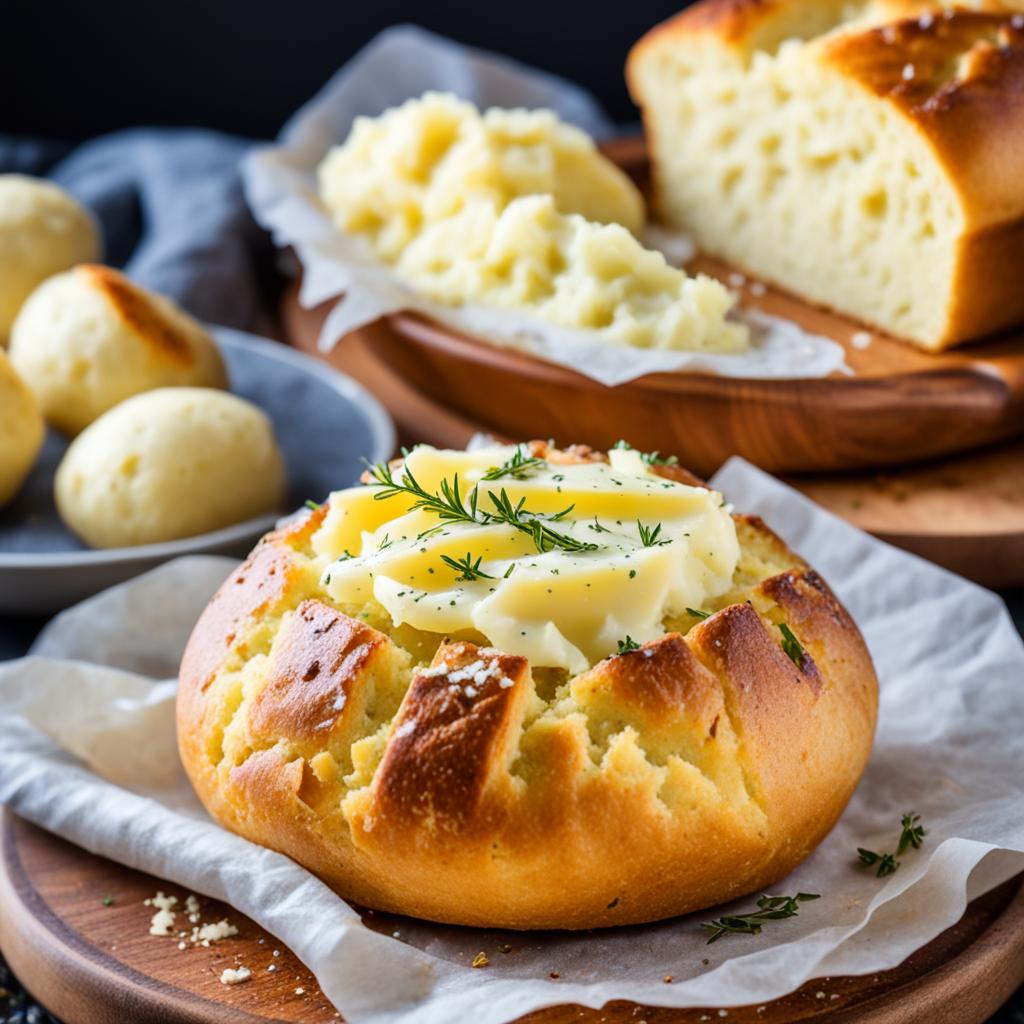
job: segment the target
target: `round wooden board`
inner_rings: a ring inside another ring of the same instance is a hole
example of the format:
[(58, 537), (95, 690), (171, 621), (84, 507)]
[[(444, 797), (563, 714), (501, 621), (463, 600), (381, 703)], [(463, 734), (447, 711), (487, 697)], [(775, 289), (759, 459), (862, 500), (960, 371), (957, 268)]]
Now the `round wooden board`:
[[(152, 909), (142, 903), (159, 890), (185, 900), (186, 891), (94, 856), (5, 812), (0, 835), (0, 946), (12, 969), (34, 997), (68, 1024), (262, 1024), (277, 1022), (317, 1024), (339, 1020), (308, 970), (278, 941), (232, 909), (213, 900), (201, 900), (203, 921), (227, 918), (239, 928), (239, 935), (211, 946), (177, 949), (177, 939), (147, 934)], [(801, 1021), (840, 1024), (929, 1024), (939, 1021), (980, 1024), (1004, 1003), (1024, 978), (1024, 890), (1020, 876), (972, 903), (961, 921), (894, 970), (858, 978), (821, 978), (760, 1010), (756, 1006), (728, 1010), (733, 1024), (778, 1024)], [(715, 1008), (678, 1010), (612, 1003), (599, 1011), (566, 1004), (521, 1017), (522, 1024), (638, 1024), (694, 1024), (718, 1015)], [(248, 983), (226, 987), (218, 981), (223, 969), (245, 964), (254, 974)]]
[[(1024, 585), (1024, 437), (993, 447), (916, 466), (843, 475), (786, 477), (786, 481), (823, 506), (882, 539), (927, 558), (981, 584), (998, 589)], [(377, 356), (374, 331), (355, 332), (325, 356), (315, 348), (324, 310), (302, 310), (297, 301), (297, 285), (291, 285), (284, 297), (280, 311), (286, 339), (306, 352), (323, 357), (357, 379), (380, 398), (397, 423), (403, 443), (425, 442), (446, 447), (463, 447), (473, 435), (489, 428), (447, 408), (415, 389)], [(610, 420), (611, 433), (637, 443), (629, 421)], [(580, 433), (569, 440), (595, 443), (591, 436)], [(534, 431), (515, 437), (519, 440), (539, 434)], [(668, 450), (663, 441), (650, 447)]]

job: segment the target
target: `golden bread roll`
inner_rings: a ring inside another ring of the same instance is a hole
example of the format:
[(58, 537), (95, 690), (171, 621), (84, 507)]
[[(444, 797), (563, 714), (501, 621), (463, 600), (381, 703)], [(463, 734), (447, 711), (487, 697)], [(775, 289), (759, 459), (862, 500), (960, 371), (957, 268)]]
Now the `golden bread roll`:
[(15, 372), (3, 351), (0, 351), (0, 507), (15, 496), (36, 461), (45, 437), (45, 424), (34, 395)]
[(16, 319), (9, 344), (12, 363), (39, 398), (46, 419), (63, 432), (73, 436), (125, 398), (154, 388), (181, 386), (226, 388), (226, 372), (217, 346), (204, 327), (169, 299), (140, 287), (113, 268), (88, 264), (48, 279), (33, 292)]
[(418, 446), (401, 463), (373, 468), (364, 487), (342, 491), (302, 520), (268, 535), (221, 588), (196, 625), (181, 665), (177, 713), (181, 758), (200, 799), (218, 822), (305, 865), (346, 898), (371, 907), (450, 923), (487, 927), (580, 929), (655, 920), (706, 907), (779, 881), (808, 855), (835, 824), (861, 776), (872, 746), (878, 685), (861, 633), (824, 581), (758, 519), (731, 515), (720, 496), (679, 468), (633, 451), (556, 450), (536, 441), (527, 447), (451, 453)]
[(644, 36), (628, 57), (627, 76), (633, 98), (642, 108), (653, 169), (655, 203), (662, 220), (691, 232), (699, 247), (787, 290), (934, 351), (1024, 322), (1024, 170), (1024, 4), (991, 2), (949, 4), (912, 0), (703, 0)]
[(16, 174), (0, 174), (0, 344), (5, 344), (18, 311), (30, 294), (42, 281), (77, 264), (99, 260), (101, 247), (99, 230), (91, 214), (63, 189), (50, 182)]
[(66, 525), (89, 545), (101, 548), (124, 547), (172, 540), (213, 531), (281, 508), (285, 471), (270, 421), (260, 409), (235, 395), (208, 388), (163, 388), (131, 397), (104, 414), (74, 439), (61, 462), (54, 481), (57, 508)]

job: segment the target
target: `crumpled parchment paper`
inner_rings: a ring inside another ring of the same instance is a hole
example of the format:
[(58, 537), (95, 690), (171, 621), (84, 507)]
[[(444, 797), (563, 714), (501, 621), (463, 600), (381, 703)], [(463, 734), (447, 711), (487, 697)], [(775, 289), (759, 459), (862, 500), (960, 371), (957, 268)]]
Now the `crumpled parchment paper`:
[[(865, 777), (840, 823), (812, 857), (773, 891), (821, 893), (794, 918), (769, 925), (760, 936), (728, 937), (710, 946), (698, 926), (722, 909), (655, 924), (593, 933), (498, 933), (389, 918), (372, 928), (304, 868), (215, 826), (193, 796), (175, 752), (173, 677), (191, 625), (232, 564), (225, 559), (200, 557), (176, 561), (64, 612), (46, 628), (28, 658), (0, 665), (0, 801), (27, 818), (97, 853), (232, 904), (281, 939), (313, 970), (324, 992), (352, 1024), (445, 1024), (456, 1019), (498, 1024), (545, 1005), (574, 1002), (597, 1007), (614, 998), (659, 1005), (724, 1007), (769, 1001), (816, 977), (873, 972), (892, 967), (958, 919), (968, 901), (1024, 868), (1024, 649), (1000, 598), (937, 567), (872, 539), (741, 460), (732, 460), (713, 481), (740, 510), (760, 514), (825, 576), (860, 624), (876, 661), (882, 694), (877, 745)], [(919, 812), (928, 831), (923, 849), (905, 854), (899, 871), (884, 880), (855, 865), (855, 848), (893, 849), (902, 812)], [(491, 958), (485, 970), (467, 966), (481, 949)], [(730, 906), (735, 913), (752, 908), (755, 894)]]
[[(307, 309), (336, 298), (318, 341), (325, 351), (350, 332), (395, 311), (417, 311), (453, 327), (570, 368), (609, 386), (651, 373), (687, 369), (734, 377), (816, 378), (845, 369), (843, 348), (832, 340), (807, 333), (793, 323), (752, 310), (738, 310), (735, 316), (750, 325), (753, 342), (748, 352), (731, 354), (646, 350), (608, 343), (592, 332), (561, 328), (527, 314), (474, 304), (453, 308), (429, 301), (413, 292), (384, 264), (371, 257), (360, 239), (339, 233), (317, 194), (316, 168), (331, 147), (343, 141), (356, 115), (374, 116), (428, 90), (450, 91), (480, 106), (547, 107), (600, 138), (612, 128), (589, 95), (562, 79), (471, 49), (413, 27), (386, 30), (350, 61), (284, 128), (276, 144), (251, 152), (241, 165), (246, 195), (256, 220), (271, 232), (277, 245), (294, 249), (304, 272), (299, 300)], [(652, 232), (647, 244), (662, 250), (671, 261), (687, 249), (685, 241), (663, 230)]]

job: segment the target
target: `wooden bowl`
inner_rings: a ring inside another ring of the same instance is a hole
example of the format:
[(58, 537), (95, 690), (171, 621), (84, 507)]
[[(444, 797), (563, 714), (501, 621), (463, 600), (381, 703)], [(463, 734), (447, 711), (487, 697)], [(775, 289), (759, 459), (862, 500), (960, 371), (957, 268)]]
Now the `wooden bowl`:
[[(396, 313), (359, 332), (379, 358), (414, 390), (495, 434), (513, 437), (550, 437), (561, 443), (582, 441), (605, 449), (623, 437), (641, 449), (671, 451), (696, 472), (708, 475), (735, 453), (772, 472), (795, 473), (874, 468), (918, 461), (968, 450), (1024, 433), (1024, 332), (936, 356), (876, 333), (865, 350), (851, 342), (862, 326), (781, 292), (745, 283), (741, 302), (796, 322), (843, 345), (854, 375), (779, 380), (726, 378), (693, 372), (656, 373), (615, 387), (604, 386), (568, 368), (474, 338), (416, 314)], [(648, 169), (642, 139), (625, 139), (604, 149), (643, 185)], [(702, 256), (690, 266), (735, 285), (735, 271), (722, 263)], [(308, 351), (327, 309), (304, 321), (304, 337), (294, 340)], [(344, 368), (344, 352), (338, 350), (327, 358)]]

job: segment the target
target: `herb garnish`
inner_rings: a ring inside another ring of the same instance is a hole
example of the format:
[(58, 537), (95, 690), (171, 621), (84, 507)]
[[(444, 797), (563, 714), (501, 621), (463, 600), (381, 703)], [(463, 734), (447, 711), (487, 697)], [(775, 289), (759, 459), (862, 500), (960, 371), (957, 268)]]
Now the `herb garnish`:
[(798, 916), (800, 903), (819, 899), (821, 895), (798, 892), (794, 897), (775, 897), (764, 895), (757, 900), (758, 911), (740, 915), (727, 915), (710, 922), (701, 923), (701, 928), (710, 933), (708, 945), (729, 934), (760, 935), (764, 922)]
[(901, 864), (896, 858), (903, 855), (908, 848), (920, 849), (927, 831), (920, 823), (920, 815), (910, 811), (901, 817), (901, 833), (895, 853), (880, 853), (862, 848), (857, 849), (860, 866), (877, 866), (876, 877), (885, 877), (894, 873)]
[(562, 521), (576, 506), (571, 505), (557, 513), (544, 516), (525, 510), (525, 496), (514, 506), (504, 487), (498, 496), (491, 491), (488, 495), (496, 511), (481, 513), (486, 517), (485, 521), (497, 521), (513, 527), (520, 532), (530, 534), (539, 553), (543, 553), (558, 548), (568, 551), (591, 551), (597, 549), (597, 544), (580, 541), (567, 534), (553, 530), (547, 523)]
[(446, 555), (441, 555), (441, 560), (447, 565), (460, 574), (456, 581), (469, 581), (495, 578), (479, 569), (483, 556), (478, 557), (473, 561), (471, 553), (467, 552), (463, 560), (454, 559)]
[(624, 640), (617, 641), (617, 650), (613, 656), (620, 656), (640, 649), (641, 645), (633, 640), (631, 636), (627, 635)]
[(519, 480), (526, 479), (530, 472), (545, 465), (545, 460), (535, 457), (527, 456), (523, 445), (518, 445), (514, 454), (500, 466), (491, 468), (482, 478), (483, 481), (494, 481), (506, 476)]
[(673, 543), (671, 538), (658, 539), (662, 529), (662, 524), (658, 524), (652, 528), (646, 526), (638, 520), (636, 524), (639, 535), (643, 546), (647, 548), (666, 545)]
[(777, 623), (778, 627), (783, 637), (782, 646), (784, 652), (797, 667), (802, 669), (805, 651), (800, 643), (787, 624), (783, 623)]
[(690, 615), (698, 619), (703, 620), (709, 618), (711, 614), (688, 607), (684, 610)]
[(503, 487), (499, 495), (489, 492), (488, 497), (494, 506), (494, 511), (486, 511), (478, 509), (478, 492), (475, 487), (466, 497), (462, 494), (457, 472), (451, 480), (444, 478), (439, 483), (439, 492), (431, 494), (420, 485), (407, 465), (403, 466), (402, 480), (396, 480), (390, 465), (381, 463), (369, 467), (370, 477), (369, 485), (381, 488), (374, 496), (375, 500), (385, 500), (403, 493), (414, 497), (412, 509), (427, 511), (445, 522), (460, 522), (479, 526), (497, 522), (510, 526), (518, 531), (531, 536), (538, 551), (542, 553), (558, 548), (568, 551), (588, 551), (597, 549), (597, 544), (580, 542), (569, 535), (552, 529), (548, 524), (564, 519), (574, 509), (572, 504), (558, 513), (545, 515), (525, 509), (525, 497), (514, 505)]
[(313, 511), (318, 511), (321, 507), (321, 503), (316, 502), (311, 499), (307, 499), (304, 503), (305, 507)]

